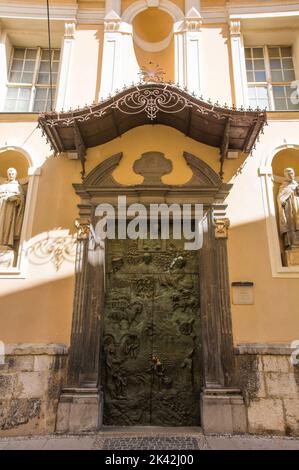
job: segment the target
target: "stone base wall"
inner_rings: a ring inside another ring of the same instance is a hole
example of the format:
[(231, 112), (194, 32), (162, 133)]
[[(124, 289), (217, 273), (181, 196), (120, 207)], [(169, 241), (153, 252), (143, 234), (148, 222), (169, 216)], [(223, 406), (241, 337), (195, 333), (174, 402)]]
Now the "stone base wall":
[[(47, 434), (55, 432), (58, 403), (62, 388), (65, 383), (67, 360), (67, 347), (63, 345), (51, 344), (21, 344), (19, 345), (6, 345), (4, 365), (0, 363), (0, 436), (27, 435)], [(291, 361), (292, 349), (285, 345), (267, 345), (243, 344), (236, 348), (238, 366), (240, 373), (240, 382), (246, 406), (247, 429), (250, 434), (270, 434), (299, 436), (299, 365), (293, 365)]]
[(0, 364), (0, 436), (47, 434), (54, 433), (59, 395), (65, 378), (67, 359), (67, 347), (63, 345), (51, 344), (18, 344), (5, 346), (4, 364)]
[(237, 347), (237, 355), (241, 382), (247, 411), (248, 429), (248, 433), (261, 434), (271, 434), (299, 436), (299, 365), (292, 365), (291, 358), (292, 349), (284, 344), (261, 345), (259, 344), (244, 344)]

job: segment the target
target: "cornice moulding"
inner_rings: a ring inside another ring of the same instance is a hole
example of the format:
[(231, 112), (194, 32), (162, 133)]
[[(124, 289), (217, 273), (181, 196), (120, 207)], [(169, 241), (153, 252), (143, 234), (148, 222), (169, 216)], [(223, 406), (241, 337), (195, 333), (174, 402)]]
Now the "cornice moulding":
[[(24, 2), (18, 2), (10, 3), (9, 6), (6, 2), (0, 1), (0, 17), (5, 18), (17, 18), (40, 19), (47, 19), (47, 11), (45, 5), (37, 5), (32, 3), (24, 4)], [(50, 6), (50, 13), (51, 19), (56, 20), (64, 19), (71, 20), (75, 21), (78, 7), (75, 5), (60, 5)]]
[(78, 23), (83, 24), (96, 24), (103, 23), (104, 21), (105, 13), (105, 9), (103, 8), (98, 8), (80, 9), (79, 7), (79, 9), (76, 16), (77, 20)]

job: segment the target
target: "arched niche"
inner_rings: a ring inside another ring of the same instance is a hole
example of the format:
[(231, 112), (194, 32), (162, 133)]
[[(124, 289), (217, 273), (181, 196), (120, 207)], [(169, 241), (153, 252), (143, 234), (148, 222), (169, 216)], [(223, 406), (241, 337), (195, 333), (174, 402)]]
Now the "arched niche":
[(174, 63), (174, 46), (173, 19), (169, 13), (156, 7), (144, 10), (136, 15), (132, 21), (133, 33), (134, 47), (136, 58), (140, 68), (144, 67), (150, 62), (157, 64), (162, 68), (165, 74), (162, 78), (165, 80), (175, 80), (174, 72), (175, 68)]
[(122, 21), (131, 25), (132, 27), (136, 60), (141, 68), (150, 61), (160, 65), (165, 73), (163, 80), (175, 80), (175, 71), (174, 32), (184, 19), (184, 13), (176, 4), (168, 0), (160, 0), (156, 6), (149, 7), (148, 2), (144, 0), (140, 0), (130, 5), (122, 14)]
[(261, 178), (262, 190), (267, 230), (267, 234), (271, 267), (273, 277), (290, 278), (299, 278), (299, 265), (288, 266), (284, 257), (284, 249), (279, 231), (278, 218), (278, 206), (277, 197), (280, 186), (284, 180), (284, 168), (294, 168), (297, 181), (299, 181), (299, 143), (288, 142), (284, 142), (279, 145), (274, 146), (266, 156), (259, 170), (259, 174)]
[(20, 152), (13, 149), (8, 149), (0, 152), (0, 178), (6, 178), (7, 174), (7, 170), (10, 166), (17, 170), (18, 179), (27, 179), (28, 175), (29, 163), (25, 156)]
[[(1, 247), (0, 272), (0, 278), (11, 277), (19, 277), (24, 275), (24, 264), (26, 240), (31, 236), (37, 190), (38, 178), (41, 169), (32, 167), (32, 159), (28, 152), (21, 148), (15, 147), (4, 147), (0, 149), (0, 184), (4, 183), (7, 179), (7, 170), (10, 168), (15, 168), (17, 172), (17, 179), (22, 189), (24, 196), (24, 206), (22, 210), (21, 230), (14, 243), (12, 250), (9, 247), (5, 248)], [(7, 252), (13, 251), (12, 254)]]
[(286, 249), (284, 240), (280, 233), (279, 222), (281, 206), (278, 200), (278, 195), (282, 184), (285, 183), (285, 177), (284, 172), (286, 168), (292, 168), (295, 172), (297, 182), (299, 182), (299, 149), (293, 148), (285, 148), (276, 153), (272, 161), (273, 187), (273, 196), (275, 208), (275, 212), (279, 237), (279, 242), (282, 259), (282, 264), (287, 267), (292, 266), (297, 266), (299, 270), (299, 248), (294, 250), (298, 253), (298, 255), (293, 257), (294, 251), (292, 252), (291, 257)]

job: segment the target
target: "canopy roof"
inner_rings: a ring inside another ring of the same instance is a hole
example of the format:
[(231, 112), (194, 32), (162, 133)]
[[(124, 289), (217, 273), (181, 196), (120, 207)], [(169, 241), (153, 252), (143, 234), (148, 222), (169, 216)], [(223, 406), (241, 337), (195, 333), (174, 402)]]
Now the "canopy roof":
[(220, 176), (223, 177), (223, 162), (229, 150), (240, 151), (246, 153), (250, 153), (266, 121), (266, 112), (259, 110), (247, 110), (224, 107), (197, 98), (171, 83), (142, 83), (124, 89), (102, 102), (76, 110), (61, 113), (53, 112), (42, 114), (38, 118), (39, 126), (47, 137), (55, 153), (76, 151), (82, 163), (82, 176), (85, 172), (84, 165), (87, 148), (94, 147), (112, 140), (135, 127), (147, 124), (160, 124), (170, 126), (182, 132), (187, 136), (197, 141), (220, 149)]

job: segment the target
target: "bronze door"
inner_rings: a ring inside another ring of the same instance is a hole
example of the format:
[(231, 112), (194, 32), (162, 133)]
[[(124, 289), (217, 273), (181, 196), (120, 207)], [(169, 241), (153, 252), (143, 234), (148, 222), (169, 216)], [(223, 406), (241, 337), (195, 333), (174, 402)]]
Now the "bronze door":
[(123, 425), (189, 426), (199, 425), (199, 406), (201, 379), (201, 373), (198, 260), (197, 252), (183, 250), (183, 240), (109, 240), (108, 245), (105, 312), (103, 322), (102, 357), (102, 371), (104, 398), (104, 425)]

